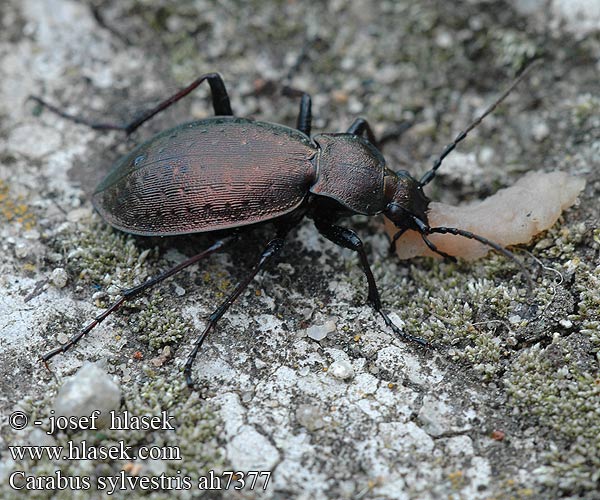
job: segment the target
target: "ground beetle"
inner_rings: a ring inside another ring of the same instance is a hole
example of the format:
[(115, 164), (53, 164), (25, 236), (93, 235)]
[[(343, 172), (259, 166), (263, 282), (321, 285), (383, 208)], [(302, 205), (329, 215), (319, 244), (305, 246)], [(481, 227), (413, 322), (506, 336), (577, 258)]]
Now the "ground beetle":
[(436, 249), (426, 236), (433, 233), (449, 233), (475, 239), (516, 260), (509, 251), (483, 237), (455, 228), (429, 226), (427, 216), (428, 200), (422, 188), (433, 179), (444, 158), (503, 100), (524, 76), (524, 71), (495, 102), (445, 149), (429, 171), (418, 181), (405, 171), (395, 172), (387, 168), (368, 121), (357, 118), (345, 133), (323, 133), (311, 137), (311, 97), (302, 91), (296, 129), (276, 124), (234, 117), (222, 78), (217, 72), (204, 75), (130, 124), (93, 123), (65, 113), (36, 96), (30, 98), (61, 116), (96, 129), (116, 129), (131, 133), (156, 114), (181, 99), (205, 81), (210, 85), (215, 117), (184, 124), (158, 134), (118, 161), (93, 194), (93, 206), (109, 224), (124, 232), (145, 236), (162, 236), (225, 230), (232, 230), (232, 234), (220, 239), (207, 249), (154, 278), (124, 291), (118, 300), (66, 343), (42, 356), (45, 363), (57, 354), (66, 351), (125, 302), (157, 283), (215, 252), (234, 239), (238, 228), (272, 222), (276, 230), (275, 237), (268, 242), (257, 263), (248, 275), (209, 317), (207, 326), (197, 340), (185, 364), (184, 373), (188, 386), (192, 385), (191, 371), (193, 362), (207, 335), (259, 271), (281, 251), (286, 235), (306, 216), (312, 219), (318, 231), (334, 243), (357, 252), (368, 283), (368, 301), (393, 331), (402, 338), (424, 344), (424, 340), (402, 332), (382, 309), (379, 293), (361, 240), (353, 230), (335, 225), (340, 218), (360, 214), (371, 216), (382, 213), (398, 227), (396, 238), (408, 229), (419, 231), (429, 248), (446, 258), (454, 258)]

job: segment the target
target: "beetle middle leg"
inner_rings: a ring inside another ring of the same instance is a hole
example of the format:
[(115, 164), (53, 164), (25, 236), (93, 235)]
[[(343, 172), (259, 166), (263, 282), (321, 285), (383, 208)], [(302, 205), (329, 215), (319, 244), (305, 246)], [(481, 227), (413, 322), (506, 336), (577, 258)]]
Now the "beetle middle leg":
[(141, 116), (127, 124), (103, 123), (94, 122), (65, 112), (36, 96), (27, 97), (58, 115), (73, 122), (81, 124), (97, 130), (122, 130), (129, 134), (133, 132), (143, 124), (157, 114), (186, 96), (200, 85), (202, 82), (207, 81), (210, 87), (213, 106), (216, 115), (221, 116), (231, 116), (233, 115), (228, 94), (221, 76), (217, 73), (209, 73), (199, 77), (189, 85), (151, 109), (146, 112)]
[(217, 322), (226, 312), (232, 304), (247, 287), (259, 271), (281, 251), (284, 241), (284, 237), (278, 237), (268, 242), (260, 257), (258, 262), (249, 275), (243, 281), (238, 284), (234, 290), (213, 312), (208, 319), (208, 323), (202, 333), (197, 339), (184, 367), (184, 374), (188, 387), (193, 387), (193, 382), (191, 376), (191, 371), (193, 363), (201, 347), (209, 332), (215, 328)]
[(312, 100), (309, 94), (301, 90), (286, 86), (283, 89), (283, 95), (290, 97), (295, 97), (300, 96), (301, 98), (299, 112), (297, 120), (296, 128), (305, 134), (310, 137), (312, 122)]
[(107, 309), (97, 316), (86, 326), (71, 338), (64, 344), (52, 350), (41, 356), (40, 360), (47, 366), (47, 362), (59, 353), (64, 353), (72, 347), (95, 327), (107, 318), (111, 314), (120, 308), (125, 302), (134, 298), (149, 288), (219, 250), (238, 237), (234, 235), (219, 240), (202, 252), (188, 259), (163, 273), (136, 286), (123, 291), (120, 298), (116, 301)]
[(422, 345), (427, 345), (426, 341), (418, 337), (406, 333), (396, 326), (389, 317), (382, 309), (381, 302), (375, 279), (371, 270), (366, 253), (361, 240), (355, 232), (347, 228), (337, 226), (321, 220), (314, 220), (315, 224), (320, 234), (340, 246), (353, 250), (358, 253), (361, 266), (368, 282), (368, 301), (371, 305), (382, 317), (388, 327), (392, 329), (395, 333), (406, 340), (416, 342)]
[(370, 143), (379, 149), (378, 143), (372, 130), (367, 120), (363, 118), (357, 118), (346, 131), (347, 133), (360, 136), (366, 136)]

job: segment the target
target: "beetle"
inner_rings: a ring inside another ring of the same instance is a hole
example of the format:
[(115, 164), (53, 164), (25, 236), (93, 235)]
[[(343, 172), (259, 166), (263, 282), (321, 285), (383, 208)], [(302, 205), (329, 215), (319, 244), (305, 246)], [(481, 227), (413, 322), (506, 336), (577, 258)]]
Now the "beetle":
[(124, 232), (142, 236), (167, 236), (216, 231), (231, 231), (203, 251), (144, 283), (122, 291), (119, 299), (64, 344), (44, 354), (41, 359), (45, 364), (58, 353), (64, 353), (125, 302), (158, 283), (219, 250), (234, 239), (241, 228), (273, 223), (276, 234), (265, 246), (255, 266), (208, 318), (207, 325), (195, 342), (183, 369), (187, 386), (192, 386), (192, 365), (208, 334), (256, 275), (280, 253), (287, 235), (305, 217), (309, 217), (321, 235), (338, 245), (356, 252), (368, 284), (367, 300), (393, 332), (406, 340), (426, 345), (424, 340), (401, 331), (383, 310), (379, 292), (361, 240), (351, 229), (336, 225), (339, 219), (358, 214), (370, 216), (383, 214), (399, 228), (391, 244), (406, 230), (417, 230), (429, 248), (447, 259), (456, 259), (437, 249), (427, 236), (434, 233), (448, 233), (477, 240), (521, 264), (508, 250), (483, 237), (457, 228), (429, 226), (427, 216), (429, 200), (422, 190), (435, 176), (445, 157), (501, 102), (524, 77), (531, 65), (510, 85), (504, 93), (446, 147), (430, 169), (418, 180), (405, 171), (396, 172), (388, 168), (368, 122), (362, 118), (356, 119), (345, 133), (321, 133), (311, 137), (311, 98), (307, 93), (297, 92), (301, 98), (296, 128), (234, 116), (223, 80), (218, 73), (206, 74), (127, 125), (96, 123), (66, 113), (38, 97), (29, 98), (63, 117), (99, 130), (124, 130), (128, 135), (158, 113), (184, 97), (204, 82), (209, 83), (215, 117), (186, 123), (157, 134), (120, 159), (96, 189), (92, 198), (93, 206), (109, 224)]

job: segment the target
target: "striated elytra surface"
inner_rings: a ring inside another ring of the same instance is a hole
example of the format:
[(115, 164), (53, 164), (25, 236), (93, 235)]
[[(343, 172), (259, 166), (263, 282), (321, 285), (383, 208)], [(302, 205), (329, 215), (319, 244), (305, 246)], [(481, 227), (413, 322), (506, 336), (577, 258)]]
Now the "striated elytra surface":
[(233, 117), (218, 117), (184, 124), (158, 134), (118, 161), (113, 169), (97, 188), (93, 198), (94, 206), (105, 220), (118, 229), (138, 235), (173, 235), (227, 229), (266, 221), (288, 213), (300, 205), (315, 177), (316, 168), (313, 163), (317, 150), (307, 136), (296, 130), (279, 125)]

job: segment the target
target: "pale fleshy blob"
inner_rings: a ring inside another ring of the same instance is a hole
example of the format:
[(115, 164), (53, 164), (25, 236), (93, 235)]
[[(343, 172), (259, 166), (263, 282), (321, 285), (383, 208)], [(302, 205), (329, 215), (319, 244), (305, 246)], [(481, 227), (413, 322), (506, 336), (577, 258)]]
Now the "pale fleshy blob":
[[(456, 207), (436, 202), (431, 202), (428, 211), (429, 225), (433, 227), (447, 226), (466, 230), (484, 237), (504, 247), (517, 244), (527, 243), (532, 240), (533, 236), (551, 227), (558, 219), (563, 210), (572, 206), (585, 186), (585, 180), (559, 171), (548, 173), (539, 171), (528, 173), (509, 188), (502, 189), (487, 199)], [(491, 248), (473, 240), (453, 235), (433, 234), (427, 237), (443, 252), (468, 260), (474, 260), (487, 254)], [(401, 259), (407, 259), (417, 256), (437, 256), (425, 245), (419, 233), (408, 230), (397, 242), (396, 248), (397, 254)], [(386, 229), (391, 238), (397, 230), (390, 221), (385, 219)]]

